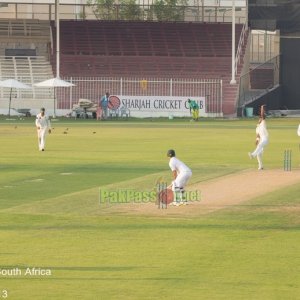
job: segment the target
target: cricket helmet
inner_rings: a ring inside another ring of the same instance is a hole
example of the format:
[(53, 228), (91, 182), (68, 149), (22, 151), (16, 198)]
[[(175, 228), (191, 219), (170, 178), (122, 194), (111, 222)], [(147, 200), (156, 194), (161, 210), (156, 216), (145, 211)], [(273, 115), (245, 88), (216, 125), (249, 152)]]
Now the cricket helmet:
[(171, 149), (167, 151), (167, 156), (170, 157), (175, 157), (175, 150)]

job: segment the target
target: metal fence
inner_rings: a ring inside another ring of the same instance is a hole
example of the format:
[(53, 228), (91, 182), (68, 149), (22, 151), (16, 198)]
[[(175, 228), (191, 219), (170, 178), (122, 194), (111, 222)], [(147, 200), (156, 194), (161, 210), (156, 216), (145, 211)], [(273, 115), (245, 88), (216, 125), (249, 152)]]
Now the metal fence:
[(107, 90), (112, 95), (149, 96), (172, 96), (176, 97), (180, 96), (189, 97), (206, 97), (206, 109), (209, 114), (213, 116), (222, 116), (222, 79), (170, 79), (148, 78), (90, 78), (66, 77), (62, 78), (76, 85), (70, 88), (57, 88), (56, 91), (57, 105), (59, 109), (72, 109), (73, 105), (78, 103), (79, 99), (88, 99), (97, 104), (99, 100)]
[[(198, 22), (232, 22), (232, 14), (231, 1), (228, 3), (216, 1), (213, 5), (202, 1), (195, 1), (186, 5), (178, 5), (174, 8), (179, 16), (174, 20), (171, 14), (167, 15), (162, 19), (159, 18), (153, 9), (155, 5), (152, 1), (141, 0), (138, 5), (138, 9), (133, 12), (130, 16), (124, 15), (124, 11), (130, 11), (131, 4), (122, 4), (117, 1), (113, 3), (98, 5), (93, 9), (93, 5), (82, 4), (78, 3), (75, 5), (71, 3), (60, 3), (60, 13), (61, 19), (68, 20), (90, 20), (94, 19), (109, 20), (131, 20), (154, 21), (175, 21)], [(0, 14), (0, 18), (28, 19), (51, 20), (55, 20), (55, 2), (51, 4), (47, 3), (25, 4), (20, 3), (10, 4), (6, 7), (1, 9)], [(236, 2), (236, 23), (245, 23), (247, 16), (246, 4)]]
[(271, 89), (279, 85), (280, 65), (280, 54), (264, 63), (258, 65), (254, 68), (240, 77), (239, 94), (239, 107), (243, 107), (248, 104), (252, 102), (259, 97), (267, 93)]
[(278, 55), (279, 55), (279, 37), (275, 35), (277, 34), (275, 32), (261, 31), (258, 34), (258, 31), (252, 31), (251, 36), (251, 45), (250, 58), (250, 62), (255, 63), (263, 63), (269, 60)]

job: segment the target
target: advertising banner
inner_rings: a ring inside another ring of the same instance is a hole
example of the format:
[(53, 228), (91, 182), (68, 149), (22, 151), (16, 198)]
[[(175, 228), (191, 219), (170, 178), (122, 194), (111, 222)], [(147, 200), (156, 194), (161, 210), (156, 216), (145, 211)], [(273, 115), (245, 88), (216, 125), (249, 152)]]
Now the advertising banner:
[(111, 103), (109, 106), (113, 107), (115, 109), (121, 109), (125, 107), (130, 110), (130, 116), (135, 117), (186, 117), (190, 116), (190, 112), (188, 103), (188, 99), (194, 100), (198, 103), (199, 107), (199, 116), (203, 117), (207, 116), (206, 109), (205, 97), (181, 97), (159, 96), (145, 96), (111, 95), (109, 99)]

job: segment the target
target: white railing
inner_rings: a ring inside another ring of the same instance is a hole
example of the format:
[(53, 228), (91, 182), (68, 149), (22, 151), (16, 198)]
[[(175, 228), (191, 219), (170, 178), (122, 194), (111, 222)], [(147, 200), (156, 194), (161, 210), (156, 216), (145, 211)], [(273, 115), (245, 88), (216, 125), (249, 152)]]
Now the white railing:
[(240, 58), (241, 60), (244, 45), (247, 40), (246, 35), (248, 33), (248, 29), (247, 28), (246, 23), (244, 23), (241, 33), (239, 41), (235, 58), (235, 75), (237, 75), (238, 68), (239, 62), (240, 64)]
[(0, 36), (7, 37), (40, 37), (47, 38), (49, 35), (49, 30), (50, 22), (48, 21), (44, 21), (29, 19), (6, 19), (0, 18)]
[(193, 79), (181, 79), (143, 78), (102, 78), (98, 77), (90, 78), (75, 78), (72, 77), (68, 78), (62, 78), (76, 85), (70, 88), (57, 88), (57, 92), (58, 108), (63, 109), (72, 109), (73, 105), (78, 103), (80, 98), (88, 99), (95, 103), (98, 103), (101, 96), (108, 90), (111, 94), (120, 95), (143, 96), (171, 96), (176, 97), (180, 96), (191, 97), (205, 97), (206, 101), (207, 113), (214, 116), (222, 116), (222, 79), (207, 79), (203, 78)]
[[(32, 106), (40, 105), (40, 101), (44, 101), (52, 103), (55, 95), (58, 110), (71, 111), (74, 104), (78, 103), (80, 99), (88, 99), (94, 103), (98, 103), (101, 96), (107, 91), (115, 95), (144, 96), (192, 97), (205, 97), (206, 101), (206, 111), (209, 116), (217, 117), (222, 116), (222, 79), (172, 79), (150, 78), (110, 78), (94, 77), (88, 78), (80, 77), (66, 77), (61, 78), (76, 85), (69, 88), (38, 88), (34, 87), (30, 90), (18, 90), (14, 92), (18, 99), (18, 105), (28, 108), (37, 108)], [(9, 95), (8, 89), (2, 88), (0, 90), (2, 93), (0, 99), (0, 109), (5, 108)], [(45, 78), (40, 78), (40, 80), (36, 77), (34, 82), (45, 80)], [(47, 107), (51, 110), (53, 105)], [(2, 108), (1, 103), (5, 103)]]

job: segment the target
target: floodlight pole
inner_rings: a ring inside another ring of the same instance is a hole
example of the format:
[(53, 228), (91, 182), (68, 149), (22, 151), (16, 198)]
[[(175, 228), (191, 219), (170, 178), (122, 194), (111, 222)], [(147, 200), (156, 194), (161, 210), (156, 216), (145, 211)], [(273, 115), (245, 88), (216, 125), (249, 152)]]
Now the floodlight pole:
[[(60, 21), (59, 0), (55, 0), (56, 16), (56, 78), (59, 78), (60, 76)], [(56, 89), (55, 86), (53, 91), (54, 93), (54, 108), (53, 117), (56, 118)]]
[(232, 75), (231, 79), (230, 84), (236, 84), (235, 75), (235, 0), (232, 0)]
[(59, 6), (59, 0), (56, 0), (56, 36), (56, 77), (59, 78), (60, 76), (60, 23)]

